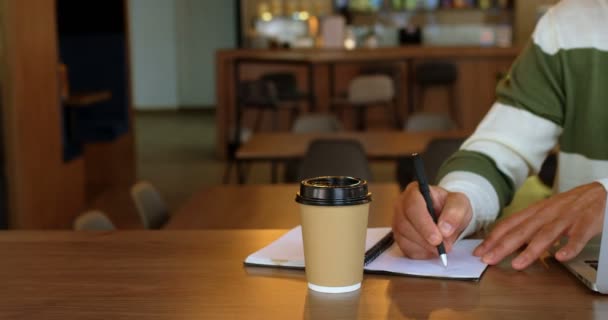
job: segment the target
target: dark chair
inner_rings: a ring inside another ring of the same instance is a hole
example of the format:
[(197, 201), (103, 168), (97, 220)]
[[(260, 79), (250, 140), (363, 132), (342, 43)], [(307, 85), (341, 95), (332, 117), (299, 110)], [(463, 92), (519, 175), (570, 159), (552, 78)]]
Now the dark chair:
[(253, 127), (253, 131), (260, 131), (262, 128), (262, 123), (264, 112), (268, 111), (272, 113), (272, 130), (278, 130), (278, 114), (279, 100), (277, 88), (271, 83), (260, 80), (241, 81), (238, 88), (237, 119), (238, 122), (236, 123), (237, 129), (243, 125), (242, 120), (244, 112), (248, 110), (255, 111), (256, 113), (255, 119)]
[(418, 112), (408, 117), (404, 125), (404, 130), (412, 132), (431, 131), (446, 131), (456, 129), (457, 125), (449, 115), (441, 113), (436, 113)]
[(144, 181), (140, 181), (131, 187), (131, 195), (143, 225), (145, 229), (160, 229), (170, 219), (169, 210), (165, 202), (159, 192), (151, 183)]
[(410, 114), (419, 111), (423, 111), (426, 94), (427, 89), (431, 87), (446, 87), (448, 90), (448, 111), (452, 119), (456, 119), (457, 115), (456, 94), (456, 81), (458, 77), (458, 69), (453, 63), (442, 61), (432, 61), (421, 63), (415, 66), (414, 77), (415, 90), (414, 101), (418, 100), (418, 103), (409, 106)]
[[(272, 127), (275, 131), (278, 127), (278, 116), (277, 112), (278, 104), (278, 95), (275, 87), (270, 83), (259, 80), (250, 80), (239, 83), (237, 90), (237, 100), (235, 114), (235, 124), (230, 133), (228, 138), (227, 155), (227, 162), (224, 174), (223, 181), (226, 185), (230, 180), (231, 170), (234, 163), (236, 163), (236, 153), (238, 149), (244, 141), (245, 132), (259, 131), (261, 129), (263, 113), (270, 110), (273, 114)], [(256, 114), (253, 126), (253, 130), (244, 130), (242, 120), (245, 110), (255, 110)], [(238, 165), (237, 167), (237, 179), (239, 183), (244, 182), (244, 173)]]
[[(437, 175), (439, 169), (444, 162), (454, 153), (458, 150), (466, 138), (438, 138), (431, 141), (421, 156), (424, 161), (425, 170), (425, 174), (429, 182), (436, 183)], [(399, 159), (397, 163), (397, 179), (401, 187), (404, 188), (412, 181), (416, 180), (415, 172), (413, 164), (413, 159), (410, 157)]]
[(343, 129), (343, 125), (334, 115), (328, 114), (322, 114), (308, 113), (297, 118), (293, 126), (291, 131), (294, 133), (329, 133), (339, 131)]
[(290, 128), (300, 112), (302, 102), (310, 102), (312, 99), (309, 93), (299, 91), (298, 89), (296, 76), (290, 72), (277, 72), (273, 73), (267, 73), (261, 76), (260, 80), (275, 87), (277, 102), (280, 109), (284, 108), (289, 109), (290, 115), (290, 121), (289, 126)]
[(76, 218), (73, 224), (73, 229), (77, 231), (107, 231), (116, 230), (116, 228), (108, 216), (104, 212), (97, 210), (89, 210)]
[[(341, 123), (334, 115), (328, 114), (322, 114), (308, 113), (297, 118), (292, 128), (292, 133), (329, 133), (341, 131), (343, 127)], [(298, 172), (300, 164), (300, 160), (295, 159), (285, 161), (283, 181), (286, 182), (296, 182), (298, 177)]]
[[(312, 103), (312, 97), (309, 93), (298, 90), (298, 83), (294, 74), (290, 72), (276, 72), (272, 73), (266, 73), (260, 77), (260, 81), (270, 84), (276, 92), (276, 100), (277, 108), (273, 115), (273, 120), (277, 121), (278, 114), (280, 110), (289, 110), (289, 122), (287, 126), (291, 129), (295, 120), (300, 113), (302, 103)], [(278, 124), (273, 124), (273, 130), (278, 130)]]
[(312, 141), (301, 163), (298, 176), (298, 180), (302, 180), (308, 178), (329, 175), (337, 175), (350, 176), (364, 179), (369, 181), (372, 180), (372, 175), (364, 148), (358, 141), (352, 140), (341, 140), (320, 139)]

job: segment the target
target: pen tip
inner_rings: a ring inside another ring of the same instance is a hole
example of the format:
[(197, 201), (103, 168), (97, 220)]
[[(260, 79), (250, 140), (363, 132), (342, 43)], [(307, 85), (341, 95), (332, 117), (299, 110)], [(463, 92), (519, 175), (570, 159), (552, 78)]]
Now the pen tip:
[(440, 258), (441, 258), (442, 263), (445, 268), (447, 268), (448, 264), (447, 259), (447, 255), (445, 254), (441, 254)]

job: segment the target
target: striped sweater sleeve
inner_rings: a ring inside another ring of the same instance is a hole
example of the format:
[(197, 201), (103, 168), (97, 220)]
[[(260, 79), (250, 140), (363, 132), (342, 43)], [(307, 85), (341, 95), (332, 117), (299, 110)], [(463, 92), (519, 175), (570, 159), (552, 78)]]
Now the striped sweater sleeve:
[(548, 153), (555, 145), (562, 129), (564, 97), (562, 89), (561, 68), (559, 57), (549, 49), (554, 47), (557, 37), (551, 9), (540, 20), (532, 39), (513, 64), (509, 73), (497, 86), (497, 100), (470, 138), (466, 140), (459, 150), (444, 163), (438, 175), (439, 185), (452, 192), (463, 192), (469, 199), (473, 209), (473, 220), (461, 236), (465, 236), (488, 225), (495, 220), (501, 208), (510, 203), (515, 192), (530, 174), (537, 173)]

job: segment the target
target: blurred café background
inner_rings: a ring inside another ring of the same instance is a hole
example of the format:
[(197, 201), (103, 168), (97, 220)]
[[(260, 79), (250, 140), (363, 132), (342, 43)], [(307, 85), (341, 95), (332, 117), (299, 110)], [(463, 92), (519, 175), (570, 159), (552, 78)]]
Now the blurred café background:
[[(495, 99), (494, 89), (529, 38), (538, 19), (555, 0), (237, 0), (215, 1), (183, 0), (0, 0), (0, 78), (2, 138), (0, 142), (0, 227), (13, 229), (166, 228), (231, 227), (243, 222), (225, 213), (241, 210), (244, 218), (251, 211), (271, 210), (273, 200), (292, 202), (299, 179), (315, 175), (337, 174), (363, 176), (376, 186), (390, 209), (391, 198), (412, 179), (410, 153), (423, 153), (431, 180), (440, 164), (478, 124)], [(293, 219), (266, 221), (262, 227), (289, 228)]]

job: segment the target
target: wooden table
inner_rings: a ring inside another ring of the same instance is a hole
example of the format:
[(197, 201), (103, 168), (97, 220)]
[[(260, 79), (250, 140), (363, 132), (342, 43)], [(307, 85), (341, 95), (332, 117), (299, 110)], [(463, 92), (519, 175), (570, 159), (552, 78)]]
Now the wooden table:
[(362, 289), (350, 294), (333, 295), (319, 294), (307, 290), (304, 273), (300, 271), (243, 266), (242, 262), (247, 255), (269, 243), (281, 235), (285, 230), (206, 230), (202, 231), (126, 231), (110, 233), (93, 233), (26, 231), (0, 232), (0, 318), (9, 319), (232, 319), (472, 319), (608, 319), (608, 297), (593, 294), (552, 260), (547, 260), (547, 268), (538, 262), (524, 272), (514, 271), (505, 264), (489, 268), (479, 282), (414, 278), (399, 276), (365, 275)]
[(316, 139), (350, 139), (359, 141), (363, 146), (368, 157), (372, 160), (392, 160), (424, 151), (431, 140), (438, 138), (465, 138), (469, 136), (471, 131), (456, 131), (407, 132), (399, 131), (384, 131), (321, 133), (302, 134), (286, 133), (257, 133), (252, 135), (250, 139), (239, 148), (236, 154), (237, 159), (243, 161), (285, 160), (302, 158), (311, 142)]
[(431, 140), (438, 138), (467, 138), (472, 132), (465, 130), (455, 130), (453, 131), (438, 131), (416, 132), (392, 131), (346, 132), (296, 134), (287, 132), (267, 133), (256, 133), (236, 151), (236, 161), (237, 181), (242, 184), (246, 180), (243, 168), (243, 162), (262, 161), (272, 161), (271, 179), (273, 183), (277, 182), (277, 162), (302, 158), (306, 153), (308, 147), (314, 139), (336, 139), (355, 140), (360, 142), (370, 160), (395, 160), (399, 158), (409, 156), (413, 153), (423, 153)]
[[(275, 185), (245, 185), (241, 186), (229, 185), (210, 187), (203, 189), (191, 197), (185, 204), (172, 214), (171, 218), (165, 228), (172, 229), (247, 229), (253, 228), (262, 229), (279, 229), (292, 228), (300, 223), (299, 209), (295, 200), (296, 193), (299, 189), (298, 184), (277, 184)], [(373, 227), (390, 226), (393, 212), (393, 204), (400, 192), (398, 184), (371, 184), (369, 189), (372, 194), (372, 202), (370, 207), (369, 226)]]

